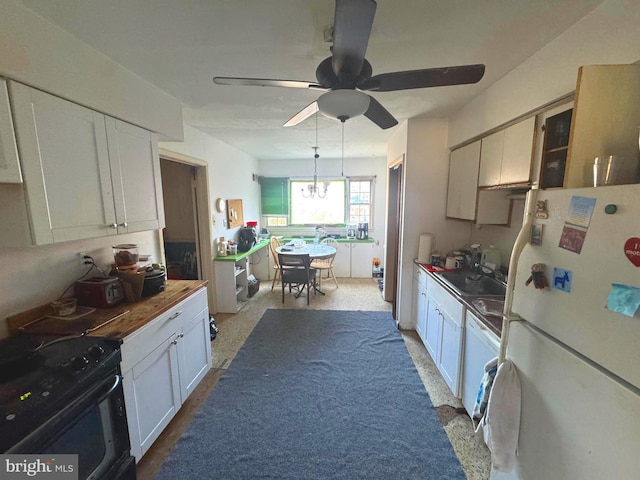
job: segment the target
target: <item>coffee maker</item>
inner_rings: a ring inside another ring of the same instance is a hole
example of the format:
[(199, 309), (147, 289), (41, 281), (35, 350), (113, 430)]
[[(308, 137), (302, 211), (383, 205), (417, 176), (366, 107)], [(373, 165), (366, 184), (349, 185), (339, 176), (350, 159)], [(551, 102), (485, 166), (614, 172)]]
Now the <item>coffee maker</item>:
[(356, 238), (362, 240), (368, 239), (368, 223), (359, 223), (358, 225)]

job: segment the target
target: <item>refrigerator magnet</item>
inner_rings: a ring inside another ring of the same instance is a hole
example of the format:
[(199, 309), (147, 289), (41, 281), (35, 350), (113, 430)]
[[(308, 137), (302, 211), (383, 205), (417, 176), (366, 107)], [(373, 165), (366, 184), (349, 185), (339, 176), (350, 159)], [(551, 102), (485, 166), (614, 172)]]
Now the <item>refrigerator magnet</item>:
[(625, 243), (624, 247), (624, 251), (625, 255), (632, 264), (637, 267), (640, 267), (640, 238), (634, 237), (628, 239)]
[(569, 293), (571, 291), (572, 277), (572, 271), (555, 267), (554, 266), (553, 273), (553, 288)]
[(640, 307), (640, 288), (628, 285), (614, 283), (607, 299), (607, 309), (633, 318)]
[(542, 241), (542, 232), (543, 226), (534, 224), (531, 227), (530, 243), (537, 246), (541, 245)]

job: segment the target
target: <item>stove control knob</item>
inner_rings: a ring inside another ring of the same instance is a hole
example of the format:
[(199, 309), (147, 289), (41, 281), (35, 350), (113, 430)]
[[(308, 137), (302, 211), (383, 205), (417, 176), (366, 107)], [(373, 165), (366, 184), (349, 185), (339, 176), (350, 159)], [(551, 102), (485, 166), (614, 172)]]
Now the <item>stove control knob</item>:
[(89, 349), (89, 353), (91, 357), (95, 359), (99, 359), (105, 354), (105, 350), (102, 346), (98, 345), (94, 345)]
[(86, 367), (89, 363), (89, 361), (87, 357), (83, 355), (82, 356), (74, 357), (71, 362), (71, 366), (75, 371), (79, 371)]

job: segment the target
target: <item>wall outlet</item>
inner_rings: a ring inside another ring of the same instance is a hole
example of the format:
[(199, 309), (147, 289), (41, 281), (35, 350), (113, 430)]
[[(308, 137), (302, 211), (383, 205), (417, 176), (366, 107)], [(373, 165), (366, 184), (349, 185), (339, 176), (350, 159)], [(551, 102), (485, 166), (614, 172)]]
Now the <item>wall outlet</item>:
[[(90, 255), (86, 252), (84, 251), (80, 251), (79, 253), (78, 251), (78, 256), (80, 268), (82, 271), (86, 271), (89, 267), (91, 265), (92, 259)], [(88, 257), (90, 258), (85, 258)]]

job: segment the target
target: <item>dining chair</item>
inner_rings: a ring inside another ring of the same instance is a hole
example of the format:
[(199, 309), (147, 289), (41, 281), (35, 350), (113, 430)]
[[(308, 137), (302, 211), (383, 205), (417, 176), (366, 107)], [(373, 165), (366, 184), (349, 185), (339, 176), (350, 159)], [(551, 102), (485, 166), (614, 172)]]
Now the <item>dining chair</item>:
[(322, 276), (322, 272), (326, 270), (326, 278), (333, 278), (337, 289), (338, 287), (338, 283), (333, 271), (333, 262), (337, 253), (338, 246), (338, 242), (333, 238), (326, 238), (321, 241), (321, 243), (335, 248), (335, 253), (332, 254), (325, 257), (316, 258), (311, 262), (311, 267), (318, 270), (319, 284), (319, 288), (321, 288)]
[(316, 270), (311, 267), (311, 260), (309, 254), (278, 254), (278, 260), (280, 267), (280, 272), (282, 295), (282, 303), (284, 303), (285, 286), (289, 285), (289, 293), (294, 285), (299, 288), (294, 297), (298, 298), (303, 292), (306, 286), (307, 292), (307, 305), (309, 305), (310, 295), (311, 288), (316, 289)]
[(270, 250), (273, 258), (274, 264), (273, 266), (274, 270), (274, 277), (272, 283), (271, 291), (273, 291), (274, 286), (280, 274), (280, 267), (278, 258), (278, 254), (275, 249), (281, 245), (280, 241), (277, 237), (273, 236), (270, 239)]

